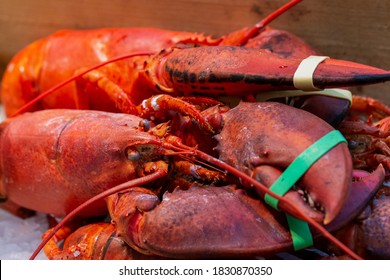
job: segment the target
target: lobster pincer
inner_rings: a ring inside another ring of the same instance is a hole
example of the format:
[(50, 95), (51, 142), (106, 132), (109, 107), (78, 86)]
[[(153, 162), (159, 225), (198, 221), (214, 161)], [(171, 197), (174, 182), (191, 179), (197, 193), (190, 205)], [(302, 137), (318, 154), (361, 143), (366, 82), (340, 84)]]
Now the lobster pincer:
[[(223, 128), (219, 134), (215, 136), (218, 142), (217, 149), (220, 159), (260, 181), (273, 182), (275, 177), (286, 169), (293, 161), (298, 156), (312, 144), (334, 129), (322, 120), (311, 114), (301, 110), (277, 103), (270, 102), (258, 103), (251, 103), (241, 102), (238, 106), (223, 114)], [(326, 225), (336, 217), (343, 205), (348, 194), (352, 178), (352, 165), (351, 156), (346, 143), (341, 142), (319, 159), (305, 172), (296, 185), (302, 188), (300, 192), (308, 201), (312, 201), (310, 212), (314, 211), (313, 216), (322, 219), (317, 212), (323, 213), (323, 221)], [(264, 166), (269, 166), (265, 171)]]
[(245, 257), (270, 254), (274, 252), (291, 249), (291, 237), (289, 232), (267, 208), (262, 202), (248, 195), (245, 191), (238, 189), (233, 185), (221, 187), (195, 185), (186, 190), (176, 189), (171, 193), (165, 193), (160, 203), (155, 195), (147, 190), (134, 189), (127, 192), (110, 196), (108, 202), (111, 217), (117, 229), (118, 233), (131, 247), (144, 254), (162, 256), (172, 258), (230, 258)]
[[(294, 57), (286, 58), (263, 49), (248, 48), (231, 46), (210, 46), (206, 47), (175, 49), (168, 50), (155, 57), (153, 63), (147, 63), (145, 71), (140, 74), (150, 80), (150, 85), (164, 92), (188, 95), (195, 93), (199, 94), (240, 96), (257, 93), (264, 91), (301, 89), (306, 90), (315, 90), (327, 88), (348, 87), (390, 81), (390, 72), (388, 71), (352, 62), (324, 57), (319, 57), (323, 60), (310, 62), (310, 57), (306, 60)], [(312, 72), (304, 73), (303, 77), (298, 76), (298, 69), (303, 61), (316, 64)], [(300, 82), (301, 78), (309, 78), (308, 85)]]

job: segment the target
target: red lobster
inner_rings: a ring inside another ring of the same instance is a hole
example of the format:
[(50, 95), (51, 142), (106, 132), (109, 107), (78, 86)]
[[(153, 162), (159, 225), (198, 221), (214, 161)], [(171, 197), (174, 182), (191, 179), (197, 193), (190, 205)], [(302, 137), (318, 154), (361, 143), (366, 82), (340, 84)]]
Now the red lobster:
[[(216, 187), (234, 181), (239, 187), (254, 188), (261, 197), (270, 191), (252, 178), (263, 180), (288, 166), (294, 158), (319, 138), (333, 129), (322, 120), (309, 113), (277, 103), (243, 103), (213, 119), (221, 121), (214, 130), (222, 130), (217, 136), (220, 158), (236, 167), (232, 168), (222, 161), (218, 161), (196, 149), (181, 144), (179, 138), (168, 133), (168, 126), (164, 124), (148, 130), (144, 120), (132, 115), (116, 114), (93, 111), (46, 110), (22, 115), (3, 122), (1, 129), (1, 165), (2, 175), (1, 194), (13, 202), (28, 208), (61, 216), (82, 206), (84, 216), (104, 214), (106, 207), (99, 194), (106, 190), (117, 195), (109, 200), (108, 207), (119, 234), (132, 248), (142, 253), (170, 257), (194, 257), (249, 256), (267, 254), (292, 248), (291, 237), (280, 217), (271, 215), (268, 208), (248, 196), (245, 191), (233, 191), (232, 187)], [(335, 218), (343, 206), (351, 183), (352, 169), (350, 156), (346, 145), (342, 143), (336, 146), (309, 168), (298, 184), (315, 204), (309, 207), (302, 201), (296, 204), (300, 197), (295, 190), (287, 193), (285, 198), (278, 196), (280, 209), (309, 222), (316, 230), (322, 230), (315, 221), (328, 223)], [(248, 145), (237, 146), (236, 139), (225, 135), (233, 135), (242, 126), (247, 127)], [(215, 206), (219, 218), (219, 202), (236, 207), (222, 210), (219, 223), (206, 218)], [(171, 194), (165, 194), (160, 204), (158, 193), (171, 183), (175, 186), (189, 187), (188, 191), (175, 189)], [(125, 189), (143, 184), (149, 184), (151, 189), (132, 189), (128, 194), (111, 187), (122, 183)], [(239, 118), (246, 114), (253, 114), (266, 125), (255, 127), (249, 117)], [(227, 176), (203, 166), (206, 162), (228, 171)], [(201, 187), (188, 186), (188, 180), (211, 185), (210, 189)], [(221, 234), (227, 239), (218, 243), (210, 249), (209, 238), (218, 239)], [(169, 224), (164, 235), (154, 234), (152, 228), (162, 230), (164, 224)], [(270, 126), (278, 127), (282, 133), (278, 135), (266, 128)], [(82, 203), (95, 196), (94, 203), (85, 208)], [(191, 160), (185, 164), (181, 164), (180, 155)], [(379, 185), (384, 176), (379, 176), (373, 185)], [(226, 236), (225, 226), (231, 227), (230, 235)], [(296, 139), (296, 145), (291, 145), (291, 139)], [(192, 164), (196, 157), (200, 165)], [(178, 244), (175, 250), (170, 242)], [(337, 175), (327, 176), (329, 171)], [(27, 157), (33, 160), (22, 161)], [(313, 128), (309, 133), (307, 127)], [(280, 228), (276, 234), (275, 227)], [(181, 229), (176, 230), (174, 224)]]
[[(27, 109), (63, 108), (94, 109), (125, 112), (151, 119), (165, 117), (168, 111), (177, 111), (190, 116), (207, 136), (221, 130), (217, 136), (219, 157), (236, 168), (232, 168), (195, 149), (181, 145), (179, 139), (169, 135), (167, 123), (147, 131), (148, 122), (134, 116), (111, 117), (111, 114), (92, 112), (47, 111), (9, 120), (3, 124), (1, 139), (3, 181), (0, 192), (12, 201), (26, 207), (63, 216), (85, 201), (108, 188), (129, 180), (136, 185), (148, 183), (155, 188), (168, 184), (165, 180), (154, 181), (169, 172), (168, 185), (174, 186), (190, 177), (191, 181), (202, 181), (214, 186), (216, 180), (231, 184), (232, 180), (208, 168), (176, 160), (180, 154), (195, 155), (197, 160), (208, 161), (240, 178), (233, 180), (238, 186), (249, 188), (254, 187), (261, 197), (267, 192), (254, 178), (267, 185), (309, 145), (332, 129), (310, 115), (303, 115), (296, 124), (291, 116), (301, 116), (301, 111), (291, 111), (280, 105), (257, 105), (241, 105), (235, 110), (214, 113), (215, 106), (205, 113), (192, 105), (215, 105), (214, 100), (198, 98), (175, 98), (194, 94), (215, 95), (251, 95), (265, 90), (294, 89), (294, 75), (305, 53), (314, 54), (310, 46), (297, 51), (289, 46), (287, 56), (281, 43), (273, 42), (266, 50), (263, 42), (277, 38), (271, 33), (284, 34), (293, 42), (305, 46), (303, 42), (286, 33), (263, 28), (275, 17), (300, 1), (293, 1), (255, 26), (216, 39), (192, 34), (150, 29), (108, 29), (84, 32), (61, 32), (32, 44), (16, 56), (9, 66), (3, 80), (2, 97), (8, 115)], [(295, 192), (286, 195), (286, 199), (279, 197), (281, 209), (307, 221), (314, 227), (319, 227), (312, 219), (329, 223), (340, 212), (351, 182), (352, 167), (346, 146), (341, 144), (312, 166), (301, 180), (302, 187), (318, 207), (314, 210), (301, 201)], [(136, 206), (131, 215), (116, 212), (116, 201), (127, 196), (120, 194), (108, 207), (122, 237), (133, 249), (150, 254), (158, 254), (166, 257), (243, 256), (271, 253), (291, 247), (291, 237), (281, 229), (278, 237), (268, 245), (268, 231), (257, 238), (255, 247), (239, 249), (227, 241), (211, 252), (200, 250), (208, 247), (199, 236), (192, 252), (164, 249), (159, 239), (147, 242), (158, 244), (153, 249), (138, 242), (149, 213), (157, 213), (156, 194), (142, 190), (142, 198), (149, 197), (145, 203), (142, 199), (131, 200)], [(390, 72), (350, 62), (327, 59), (318, 65), (312, 79), (313, 89), (380, 82), (390, 80)], [(254, 136), (249, 146), (238, 146), (232, 135), (246, 128)], [(258, 118), (278, 126), (285, 132), (277, 136), (265, 126), (261, 128), (248, 121), (259, 114)], [(74, 85), (63, 86), (54, 94), (41, 93), (81, 71)], [(101, 200), (82, 212), (87, 216), (104, 212), (106, 207)], [(180, 131), (173, 128), (182, 126), (181, 120), (172, 119), (171, 130), (181, 137)], [(96, 70), (83, 72), (83, 68), (93, 66), (101, 61), (107, 65)], [(208, 143), (198, 143), (199, 136), (194, 141), (203, 151), (211, 152)], [(253, 205), (240, 193), (234, 199), (245, 205)], [(35, 119), (26, 138), (21, 127)], [(332, 170), (339, 175), (331, 177), (333, 184), (322, 170)], [(34, 158), (31, 166), (19, 164), (25, 157)], [(253, 211), (264, 214), (269, 209), (257, 205)], [(190, 187), (188, 193), (202, 196), (204, 190), (197, 192), (195, 187)], [(324, 188), (337, 188), (331, 195), (319, 186), (325, 184)], [(179, 249), (187, 246), (191, 240), (184, 239)], [(126, 54), (131, 58), (126, 60), (114, 58)], [(57, 185), (61, 187), (48, 192), (48, 186)], [(229, 241), (236, 242), (237, 234), (231, 234)], [(98, 142), (95, 138), (97, 132), (104, 134)], [(48, 200), (59, 192), (58, 201)], [(316, 128), (307, 135), (308, 126)], [(295, 140), (296, 147), (291, 147), (291, 139)], [(38, 141), (31, 141), (31, 135), (35, 135)], [(248, 235), (242, 236), (248, 246)], [(251, 114), (243, 119), (238, 118), (243, 114)], [(85, 138), (74, 135), (81, 131)], [(79, 41), (89, 41), (87, 47)], [(225, 189), (219, 187), (216, 196)], [(21, 151), (20, 145), (30, 148)], [(290, 202), (300, 201), (297, 207)], [(130, 196), (141, 196), (133, 191)], [(36, 173), (27, 172), (34, 167)], [(379, 175), (374, 185), (381, 181)], [(178, 206), (173, 206), (175, 214)]]
[[(148, 118), (164, 115), (171, 110), (190, 115), (206, 128), (206, 123), (200, 121), (201, 117), (185, 99), (178, 99), (177, 96), (205, 95), (210, 97), (227, 96), (249, 96), (264, 91), (283, 89), (296, 89), (297, 85), (293, 79), (303, 58), (318, 53), (298, 38), (286, 32), (267, 28), (267, 24), (301, 0), (293, 0), (257, 24), (215, 39), (198, 34), (145, 28), (105, 29), (85, 31), (61, 31), (33, 43), (16, 55), (7, 68), (2, 83), (2, 99), (8, 116), (27, 109), (32, 110), (52, 108), (66, 108), (89, 109), (129, 113)], [(389, 81), (390, 72), (354, 63), (329, 58), (320, 63), (314, 72), (311, 81), (313, 89), (359, 85)], [(75, 83), (58, 88), (55, 93), (48, 95), (45, 91), (73, 76), (78, 73)], [(201, 103), (206, 101), (199, 98), (193, 98), (190, 102)], [(163, 94), (156, 98), (146, 101), (157, 94)], [(92, 66), (94, 70), (82, 71)], [(97, 68), (100, 63), (108, 65)], [(117, 60), (118, 55), (123, 57)]]
[(347, 138), (352, 155), (355, 168), (363, 169), (371, 172), (379, 163), (383, 164), (386, 169), (386, 173), (389, 174), (390, 168), (390, 133), (389, 129), (390, 121), (390, 107), (378, 100), (371, 98), (360, 96), (354, 96), (352, 106), (350, 112), (345, 120), (340, 124), (339, 128)]
[(343, 133), (348, 141), (348, 145), (352, 155), (354, 168), (362, 169), (366, 172), (372, 172), (381, 163), (386, 171), (386, 178), (384, 184), (380, 187), (379, 191), (372, 193), (376, 196), (366, 203), (365, 209), (351, 222), (336, 233), (338, 237), (361, 256), (365, 258), (382, 259), (390, 259), (390, 189), (388, 184), (390, 165), (389, 127), (390, 115), (390, 107), (378, 100), (372, 98), (360, 96), (354, 96), (351, 109), (345, 120), (340, 124), (339, 128)]

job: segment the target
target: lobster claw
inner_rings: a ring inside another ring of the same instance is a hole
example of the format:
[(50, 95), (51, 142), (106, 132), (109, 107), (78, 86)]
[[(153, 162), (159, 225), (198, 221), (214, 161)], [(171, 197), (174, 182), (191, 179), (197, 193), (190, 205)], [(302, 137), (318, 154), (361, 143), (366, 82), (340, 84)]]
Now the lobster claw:
[(264, 49), (268, 49), (273, 53), (285, 58), (300, 58), (302, 59), (310, 55), (319, 55), (320, 53), (315, 49), (300, 38), (289, 32), (284, 30), (280, 30), (272, 28), (267, 27), (255, 37), (248, 41), (244, 46), (249, 48)]
[[(147, 190), (133, 189), (121, 195), (111, 196), (109, 203), (110, 214), (120, 236), (133, 248), (144, 254), (151, 255), (157, 255), (172, 258), (215, 258), (244, 257), (268, 254), (278, 252), (292, 248), (291, 234), (277, 219), (278, 215), (274, 216), (262, 202), (248, 196), (244, 190), (238, 189), (234, 186), (216, 187), (204, 187), (197, 185), (193, 185), (187, 190), (176, 189), (171, 193), (165, 193), (160, 204), (145, 208), (145, 200), (154, 201), (157, 197)], [(283, 219), (283, 215), (279, 215)]]
[[(259, 177), (264, 178), (259, 172), (260, 166), (270, 166), (274, 169), (284, 170), (305, 150), (319, 139), (334, 129), (319, 118), (307, 112), (285, 105), (271, 102), (255, 103), (241, 102), (238, 106), (223, 114), (223, 130), (215, 137), (219, 141), (217, 148), (220, 159), (225, 162), (255, 178)], [(326, 153), (311, 166), (297, 182), (297, 186), (302, 188), (301, 192), (311, 204), (308, 211), (321, 211), (324, 215), (323, 221), (326, 225), (335, 218), (341, 209), (349, 192), (352, 178), (352, 166), (351, 157), (346, 143), (340, 143)], [(278, 205), (281, 209), (297, 217), (297, 213), (293, 213), (282, 205)], [(319, 217), (314, 212), (312, 217)]]
[[(195, 48), (175, 49), (163, 52), (154, 58), (156, 63), (148, 63), (144, 74), (147, 78), (152, 80), (152, 85), (164, 92), (200, 93), (241, 96), (266, 91), (292, 89), (302, 89), (293, 79), (303, 59), (295, 57), (286, 58), (265, 50), (241, 47), (213, 46)], [(319, 64), (313, 73), (307, 74), (312, 83), (311, 89), (317, 89), (354, 86), (385, 82), (390, 80), (390, 72), (361, 64), (328, 58)]]
[(353, 170), (353, 176), (354, 180), (352, 184), (351, 191), (349, 194), (345, 204), (339, 214), (331, 223), (327, 225), (327, 229), (331, 231), (337, 230), (356, 217), (367, 205), (373, 198), (378, 191), (382, 184), (385, 178), (385, 171), (384, 167), (380, 164), (374, 172), (370, 173), (362, 170)]

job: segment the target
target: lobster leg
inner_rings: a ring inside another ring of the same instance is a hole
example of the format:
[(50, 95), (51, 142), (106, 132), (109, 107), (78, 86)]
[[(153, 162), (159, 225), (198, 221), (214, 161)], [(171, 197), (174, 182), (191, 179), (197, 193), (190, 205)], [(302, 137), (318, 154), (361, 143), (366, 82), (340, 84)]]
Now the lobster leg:
[(187, 161), (175, 161), (174, 164), (177, 171), (183, 174), (190, 175), (194, 178), (201, 180), (204, 180), (210, 182), (216, 182), (224, 180), (226, 180), (225, 176), (219, 172), (207, 169), (200, 166)]
[[(56, 232), (54, 236), (47, 242), (43, 249), (46, 255), (49, 259), (62, 259), (62, 260), (74, 258), (81, 254), (74, 254), (74, 252), (66, 252), (62, 250), (58, 247), (57, 243), (64, 240), (71, 234), (72, 230), (69, 226), (64, 226)], [(47, 231), (47, 232), (43, 234), (43, 239), (48, 232), (49, 234), (49, 231)]]
[[(115, 227), (109, 223), (94, 223), (81, 227), (74, 232), (68, 227), (62, 227), (44, 247), (44, 252), (49, 259), (62, 260), (76, 259), (91, 260), (101, 260), (105, 259), (110, 260), (145, 259), (148, 258), (131, 249), (122, 239), (117, 236)], [(62, 249), (58, 247), (58, 243), (63, 240), (65, 241)], [(43, 236), (50, 233), (50, 229)]]
[(354, 110), (366, 113), (366, 114), (376, 112), (385, 116), (386, 116), (390, 115), (390, 107), (382, 102), (382, 101), (369, 97), (367, 97), (355, 95), (353, 98), (352, 105), (351, 109)]
[[(99, 102), (99, 92), (110, 99), (115, 106), (118, 110), (120, 112), (132, 114), (136, 114), (137, 111), (135, 106), (129, 98), (126, 92), (118, 85), (107, 77), (106, 78), (105, 74), (97, 70), (93, 70), (85, 74), (81, 77), (76, 80), (77, 96), (75, 96), (76, 108), (79, 109), (88, 109), (92, 107), (88, 104), (91, 101)], [(92, 93), (97, 96), (90, 97), (88, 93)]]
[(213, 132), (213, 128), (202, 115), (200, 111), (193, 105), (187, 102), (180, 99), (181, 98), (176, 98), (166, 94), (160, 94), (144, 100), (137, 108), (139, 117), (150, 119), (153, 121), (156, 119), (161, 120), (166, 120), (168, 112), (178, 112), (190, 116), (193, 121), (208, 132)]

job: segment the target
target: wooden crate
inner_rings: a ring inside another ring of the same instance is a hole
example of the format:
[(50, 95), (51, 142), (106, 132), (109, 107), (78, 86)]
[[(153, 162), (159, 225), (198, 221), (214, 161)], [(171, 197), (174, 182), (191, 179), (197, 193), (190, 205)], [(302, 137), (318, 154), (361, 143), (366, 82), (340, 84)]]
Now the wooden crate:
[[(156, 27), (175, 30), (199, 32), (220, 35), (253, 24), (288, 0), (151, 0), (147, 1), (129, 0), (70, 0), (66, 1), (54, 0), (0, 0), (0, 75), (4, 71), (6, 64), (16, 52), (32, 41), (60, 29), (81, 29), (107, 27)], [(272, 23), (272, 27), (288, 30), (303, 38), (323, 53), (335, 58), (351, 60), (390, 70), (390, 0), (327, 0), (306, 0)], [(353, 92), (380, 98), (390, 104), (390, 83), (353, 89)]]

